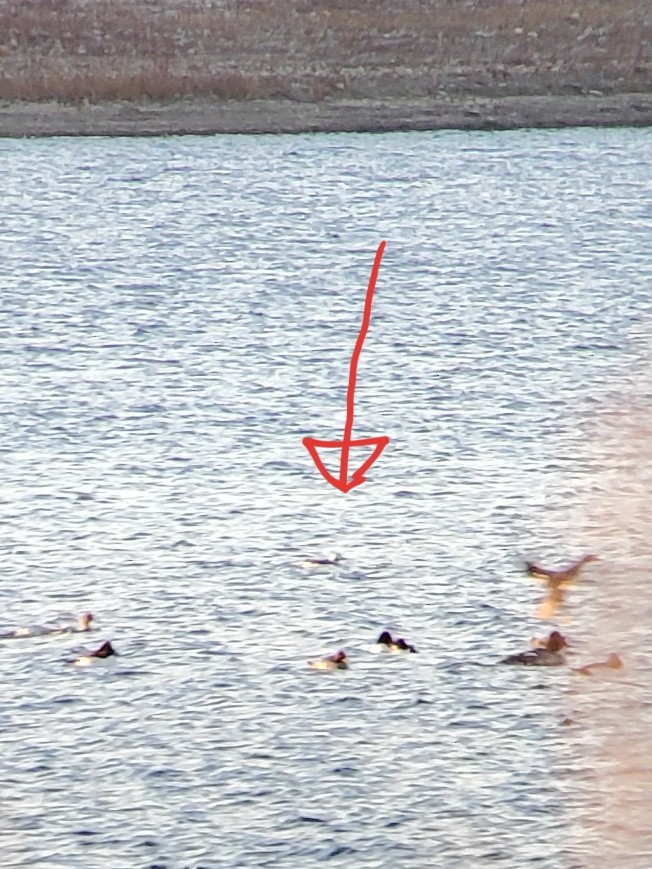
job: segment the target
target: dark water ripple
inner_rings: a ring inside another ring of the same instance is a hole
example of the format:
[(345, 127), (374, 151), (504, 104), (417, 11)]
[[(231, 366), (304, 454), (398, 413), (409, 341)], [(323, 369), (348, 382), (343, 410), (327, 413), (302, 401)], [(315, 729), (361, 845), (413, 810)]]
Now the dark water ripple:
[[(95, 634), (1, 642), (0, 773), (4, 794), (0, 839), (1, 865), (75, 869), (235, 869), (239, 867), (490, 867), (568, 869), (617, 865), (624, 869), (649, 869), (649, 830), (633, 821), (637, 844), (618, 852), (615, 833), (581, 820), (597, 775), (584, 755), (599, 743), (590, 728), (560, 728), (575, 702), (568, 671), (515, 672), (494, 663), (545, 629), (532, 618), (539, 591), (522, 578), (522, 557), (564, 560), (600, 546), (629, 557), (633, 540), (650, 538), (642, 524), (624, 538), (586, 524), (591, 498), (614, 488), (597, 474), (607, 452), (615, 470), (631, 467), (610, 427), (597, 452), (589, 432), (609, 420), (611, 396), (633, 391), (644, 406), (652, 389), (642, 376), (650, 327), (652, 135), (646, 130), (579, 131), (0, 142), (4, 168), (0, 253), (3, 265), (0, 358), (0, 505), (2, 520), (2, 629), (96, 613)], [(343, 497), (320, 481), (300, 441), (306, 435), (337, 437), (342, 431), (348, 370), (373, 253), (382, 237), (388, 243), (359, 374), (356, 433), (390, 435), (391, 443), (363, 486)], [(632, 622), (639, 671), (627, 714), (645, 730), (650, 718), (649, 636)], [(384, 626), (406, 635), (420, 651), (409, 657), (372, 655), (366, 647)], [(102, 667), (75, 669), (67, 660), (106, 637), (121, 653)], [(307, 659), (345, 646), (352, 662), (348, 672), (311, 672)], [(344, 554), (336, 568), (302, 569), (303, 555)], [(604, 690), (601, 706), (616, 709), (613, 693)]]

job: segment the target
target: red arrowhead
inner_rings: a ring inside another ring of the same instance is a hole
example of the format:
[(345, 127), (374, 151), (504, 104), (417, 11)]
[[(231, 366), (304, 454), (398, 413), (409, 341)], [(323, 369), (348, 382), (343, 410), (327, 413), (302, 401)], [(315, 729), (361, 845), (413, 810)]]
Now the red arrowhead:
[[(345, 493), (364, 482), (364, 473), (376, 460), (389, 442), (389, 437), (385, 436), (355, 440), (352, 439), (354, 416), (354, 400), (358, 361), (370, 323), (373, 295), (383, 253), (386, 245), (383, 240), (377, 250), (366, 294), (362, 324), (351, 359), (347, 395), (347, 408), (343, 439), (339, 441), (325, 441), (305, 436), (303, 441), (320, 473), (333, 486)], [(359, 446), (374, 446), (372, 453), (350, 478), (348, 472), (350, 448)], [(327, 470), (317, 451), (318, 447), (324, 449), (336, 449), (341, 450), (339, 479)]]
[[(318, 470), (327, 481), (336, 488), (345, 493), (366, 481), (364, 474), (380, 455), (390, 439), (386, 436), (346, 441), (328, 441), (307, 437), (303, 438), (303, 444), (308, 450)], [(363, 447), (371, 446), (375, 447), (372, 452), (358, 469), (354, 471), (349, 482), (348, 463), (350, 447)], [(319, 454), (317, 449), (335, 449), (341, 452), (339, 477), (337, 478), (327, 470)]]

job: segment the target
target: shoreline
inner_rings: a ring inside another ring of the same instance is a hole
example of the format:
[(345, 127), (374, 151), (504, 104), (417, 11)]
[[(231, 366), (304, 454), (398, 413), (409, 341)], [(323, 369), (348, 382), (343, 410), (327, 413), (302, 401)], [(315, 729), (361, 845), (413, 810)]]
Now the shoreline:
[(172, 102), (126, 102), (69, 104), (13, 102), (0, 103), (0, 138), (24, 138), (74, 136), (157, 136), (235, 134), (292, 134), (312, 132), (375, 132), (453, 130), (506, 130), (577, 127), (652, 126), (652, 93), (604, 94), (596, 92), (585, 94), (500, 96), (371, 100), (336, 99), (317, 102), (281, 100), (220, 101), (206, 98), (182, 99)]

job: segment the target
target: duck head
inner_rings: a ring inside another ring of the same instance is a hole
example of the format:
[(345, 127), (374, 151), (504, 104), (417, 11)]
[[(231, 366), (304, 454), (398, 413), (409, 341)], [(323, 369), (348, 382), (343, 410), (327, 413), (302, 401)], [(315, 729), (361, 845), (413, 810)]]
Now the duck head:
[(117, 654), (114, 649), (110, 641), (106, 641), (94, 652), (91, 655), (91, 657), (100, 658), (107, 658), (113, 656)]
[(550, 652), (557, 653), (561, 652), (564, 648), (568, 648), (568, 643), (559, 631), (553, 631), (548, 637), (545, 648)]
[(619, 655), (615, 653), (610, 653), (605, 662), (605, 666), (611, 669), (622, 669), (624, 665), (622, 660)]

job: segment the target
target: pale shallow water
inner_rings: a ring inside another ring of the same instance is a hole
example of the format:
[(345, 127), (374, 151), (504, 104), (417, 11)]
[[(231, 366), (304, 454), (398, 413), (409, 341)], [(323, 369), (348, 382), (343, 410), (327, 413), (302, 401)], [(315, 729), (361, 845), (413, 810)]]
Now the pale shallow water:
[[(0, 866), (80, 869), (290, 867), (509, 867), (650, 869), (652, 829), (643, 807), (652, 784), (650, 735), (649, 472), (652, 233), (652, 133), (645, 129), (538, 132), (1, 141), (0, 494), (2, 510), (1, 629), (96, 614), (92, 635), (2, 642)], [(590, 550), (603, 556), (570, 599), (568, 631), (582, 656), (620, 650), (627, 669), (598, 684), (559, 670), (516, 670), (496, 663), (550, 627), (533, 619), (541, 589), (523, 577), (523, 557), (561, 565)], [(373, 257), (380, 239), (387, 239), (370, 330), (360, 361), (355, 436), (388, 434), (392, 441), (361, 487), (344, 496), (321, 480), (301, 442), (305, 435), (336, 439), (343, 430), (347, 375)], [(371, 655), (366, 647), (385, 626), (406, 635), (420, 653), (409, 657)], [(110, 637), (121, 656), (102, 666), (78, 671), (66, 659)], [(350, 652), (350, 671), (318, 674), (305, 661), (343, 646)], [(338, 552), (346, 559), (335, 568), (304, 570), (301, 557)]]

